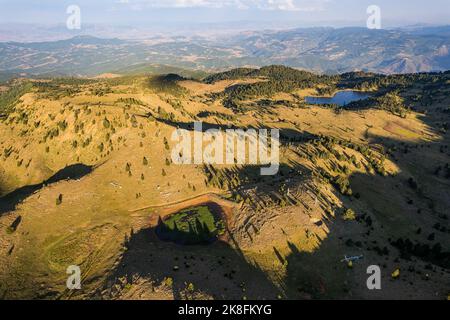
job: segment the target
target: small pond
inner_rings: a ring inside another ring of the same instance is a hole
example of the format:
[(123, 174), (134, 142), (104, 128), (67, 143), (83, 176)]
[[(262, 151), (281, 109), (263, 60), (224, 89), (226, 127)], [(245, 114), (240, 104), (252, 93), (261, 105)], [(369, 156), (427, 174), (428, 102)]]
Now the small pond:
[(372, 96), (368, 93), (356, 91), (339, 91), (332, 97), (306, 97), (305, 99), (306, 103), (310, 104), (319, 105), (325, 105), (334, 104), (342, 107), (347, 105), (350, 103), (357, 101), (364, 100)]

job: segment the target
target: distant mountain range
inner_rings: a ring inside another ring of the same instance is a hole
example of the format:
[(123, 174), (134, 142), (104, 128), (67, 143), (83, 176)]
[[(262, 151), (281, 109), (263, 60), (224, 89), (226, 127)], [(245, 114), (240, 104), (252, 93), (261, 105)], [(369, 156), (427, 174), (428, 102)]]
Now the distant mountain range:
[(0, 80), (14, 76), (93, 76), (108, 72), (125, 74), (136, 73), (156, 73), (164, 70), (163, 66), (167, 66), (198, 71), (196, 76), (209, 72), (244, 66), (260, 66), (272, 64), (280, 64), (321, 73), (339, 73), (359, 70), (380, 73), (409, 73), (450, 70), (450, 26), (387, 30), (371, 30), (364, 28), (320, 28), (296, 29), (281, 31), (257, 31), (245, 32), (228, 36), (159, 36), (146, 40), (103, 39), (87, 36), (78, 36), (70, 39), (51, 42), (28, 43), (8, 42), (0, 43)]

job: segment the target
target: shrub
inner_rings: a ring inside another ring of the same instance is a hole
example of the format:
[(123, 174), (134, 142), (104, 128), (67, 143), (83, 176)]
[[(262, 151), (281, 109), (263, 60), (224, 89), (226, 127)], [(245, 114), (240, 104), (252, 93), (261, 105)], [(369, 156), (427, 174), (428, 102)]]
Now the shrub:
[(189, 283), (187, 287), (187, 290), (192, 293), (193, 292), (195, 291), (195, 287), (193, 283)]
[(61, 194), (59, 194), (58, 198), (56, 200), (56, 205), (58, 206), (62, 204), (63, 199), (63, 195)]
[(164, 142), (165, 148), (166, 150), (170, 150), (170, 145), (169, 147), (168, 141), (166, 137), (164, 137)]
[(164, 285), (169, 286), (167, 287), (172, 287), (173, 285), (173, 278), (169, 277), (165, 277), (163, 281)]
[(103, 125), (106, 129), (110, 128), (110, 121), (106, 118), (105, 117), (103, 121)]
[(344, 213), (343, 215), (343, 219), (346, 221), (352, 221), (356, 220), (356, 216), (355, 212), (351, 209), (347, 209)]
[(333, 181), (333, 183), (339, 190), (343, 195), (347, 195), (350, 196), (353, 194), (348, 178), (347, 178), (343, 176), (336, 176)]

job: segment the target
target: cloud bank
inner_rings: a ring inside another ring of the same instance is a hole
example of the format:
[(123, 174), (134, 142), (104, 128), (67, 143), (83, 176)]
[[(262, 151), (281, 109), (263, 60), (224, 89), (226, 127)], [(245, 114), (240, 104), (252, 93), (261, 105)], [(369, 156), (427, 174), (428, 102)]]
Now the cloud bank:
[(295, 11), (319, 11), (323, 10), (326, 3), (331, 1), (329, 0), (117, 0), (121, 4), (131, 5), (135, 9), (142, 9), (147, 7), (162, 8), (231, 8), (243, 10), (249, 10), (253, 9), (264, 10)]

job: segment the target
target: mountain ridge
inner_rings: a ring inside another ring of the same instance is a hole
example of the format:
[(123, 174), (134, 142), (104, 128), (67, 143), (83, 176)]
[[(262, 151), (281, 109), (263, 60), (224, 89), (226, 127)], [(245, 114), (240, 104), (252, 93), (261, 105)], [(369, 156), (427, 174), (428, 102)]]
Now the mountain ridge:
[(70, 76), (92, 76), (118, 70), (125, 70), (131, 66), (142, 65), (165, 65), (178, 68), (209, 72), (215, 72), (241, 67), (258, 67), (275, 64), (288, 66), (318, 73), (335, 74), (356, 71), (361, 71), (391, 74), (443, 71), (450, 69), (450, 26), (442, 26), (403, 30), (396, 29), (382, 30), (372, 30), (356, 27), (338, 28), (302, 28), (279, 31), (259, 31), (243, 32), (236, 35), (209, 37), (192, 36), (176, 37), (161, 36), (146, 40), (125, 40), (116, 38), (106, 39), (85, 35), (52, 42), (36, 42), (30, 43), (6, 42), (0, 43), (0, 74), (21, 74), (28, 76), (55, 74)]

